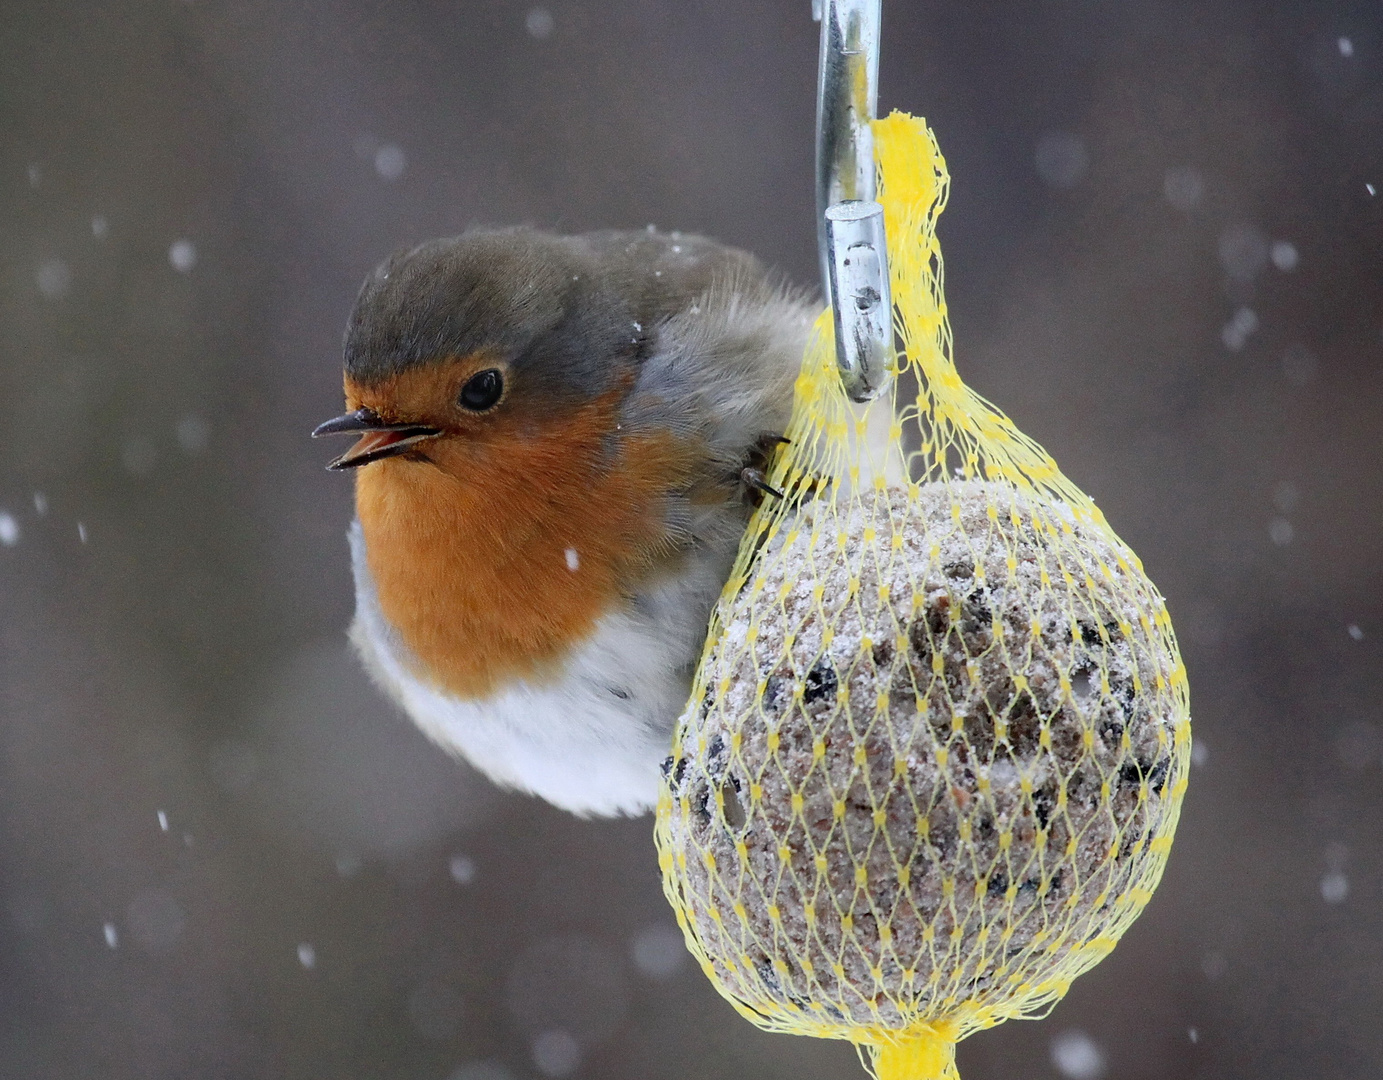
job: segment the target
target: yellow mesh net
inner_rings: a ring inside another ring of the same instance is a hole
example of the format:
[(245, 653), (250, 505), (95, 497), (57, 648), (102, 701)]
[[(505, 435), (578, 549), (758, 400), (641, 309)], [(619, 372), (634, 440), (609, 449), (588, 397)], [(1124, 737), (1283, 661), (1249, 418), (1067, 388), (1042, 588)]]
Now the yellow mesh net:
[(935, 224), (949, 187), (944, 163), (926, 123), (897, 112), (875, 126), (900, 352), (891, 392), (862, 408), (847, 400), (835, 369), (829, 312), (822, 316), (796, 388), (795, 414), (768, 481), (786, 494), (757, 510), (711, 626), (706, 650), (669, 760), (655, 827), (665, 888), (692, 950), (719, 991), (760, 1028), (854, 1041), (880, 1080), (955, 1078), (954, 1043), (977, 1029), (1048, 1011), (1075, 978), (1109, 952), (1149, 899), (1165, 865), (1186, 784), (1191, 734), (1186, 679), (1164, 603), (1135, 556), (1047, 453), (960, 381), (952, 361)]

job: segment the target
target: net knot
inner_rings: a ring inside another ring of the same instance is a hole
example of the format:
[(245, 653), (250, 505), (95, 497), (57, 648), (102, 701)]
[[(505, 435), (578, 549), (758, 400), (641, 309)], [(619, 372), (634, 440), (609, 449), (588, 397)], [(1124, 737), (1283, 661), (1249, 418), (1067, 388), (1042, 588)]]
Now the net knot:
[(955, 1062), (956, 1044), (959, 1033), (954, 1022), (938, 1021), (889, 1036), (868, 1048), (872, 1059), (872, 1071), (878, 1080), (959, 1080)]

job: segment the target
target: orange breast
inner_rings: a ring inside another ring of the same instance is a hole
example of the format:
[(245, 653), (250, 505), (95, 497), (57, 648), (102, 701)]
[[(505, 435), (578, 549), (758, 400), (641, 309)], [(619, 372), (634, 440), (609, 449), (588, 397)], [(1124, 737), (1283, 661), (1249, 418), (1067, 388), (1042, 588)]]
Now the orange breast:
[(357, 508), (382, 611), (421, 663), (419, 675), (457, 697), (482, 698), (516, 677), (539, 678), (639, 581), (675, 552), (659, 511), (667, 490), (687, 484), (694, 461), (689, 446), (664, 435), (628, 438), (612, 459), (605, 435), (614, 428), (614, 397), (591, 404), (531, 435), (515, 430), (478, 440), (447, 436), (424, 447), (436, 464), (393, 458), (362, 467), (357, 477)]

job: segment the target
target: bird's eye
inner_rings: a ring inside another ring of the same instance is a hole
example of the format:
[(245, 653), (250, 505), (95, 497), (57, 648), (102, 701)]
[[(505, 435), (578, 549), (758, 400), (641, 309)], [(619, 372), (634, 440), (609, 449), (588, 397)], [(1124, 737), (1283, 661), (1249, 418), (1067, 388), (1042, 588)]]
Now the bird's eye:
[(487, 369), (472, 376), (463, 386), (459, 395), (459, 404), (469, 410), (479, 412), (487, 410), (495, 405), (500, 400), (504, 389), (502, 373), (496, 369)]

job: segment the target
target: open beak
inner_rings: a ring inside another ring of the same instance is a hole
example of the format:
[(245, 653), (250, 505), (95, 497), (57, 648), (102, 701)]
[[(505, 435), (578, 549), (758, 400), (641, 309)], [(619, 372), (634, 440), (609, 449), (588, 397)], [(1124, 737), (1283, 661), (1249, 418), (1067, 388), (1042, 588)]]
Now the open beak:
[(312, 438), (338, 434), (360, 435), (359, 441), (348, 451), (328, 464), (327, 469), (340, 470), (357, 467), (407, 452), (419, 443), (442, 434), (440, 429), (412, 423), (390, 423), (369, 408), (362, 408), (325, 422), (313, 430)]

